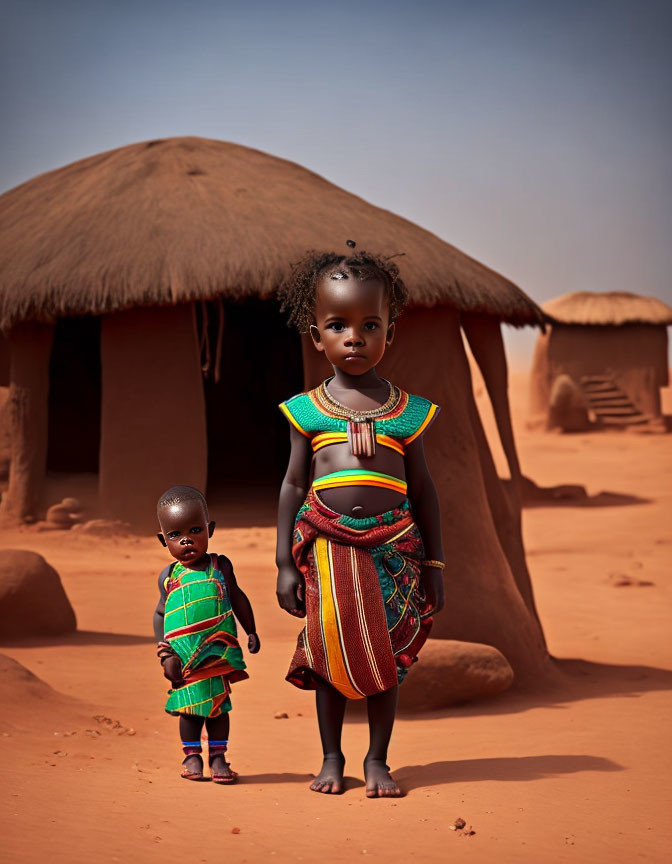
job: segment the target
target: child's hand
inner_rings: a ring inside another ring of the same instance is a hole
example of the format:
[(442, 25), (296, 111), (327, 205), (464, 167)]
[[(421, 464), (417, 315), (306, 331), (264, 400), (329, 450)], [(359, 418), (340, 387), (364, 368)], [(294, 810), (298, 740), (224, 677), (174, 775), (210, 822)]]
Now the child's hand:
[(178, 655), (174, 655), (166, 658), (162, 663), (164, 676), (169, 680), (174, 688), (184, 686), (185, 682), (182, 676), (182, 665)]
[(279, 568), (278, 574), (276, 594), (280, 607), (295, 617), (305, 617), (306, 613), (304, 600), (305, 584), (304, 578), (298, 570), (292, 566)]
[(421, 581), (432, 613), (437, 613), (444, 607), (444, 587), (442, 570), (438, 568), (426, 566), (422, 568), (421, 577)]
[(248, 649), (251, 654), (256, 654), (260, 649), (260, 641), (258, 636), (255, 632), (248, 635)]
[(186, 683), (182, 676), (182, 665), (178, 656), (168, 642), (162, 641), (157, 644), (157, 655), (162, 665), (164, 675), (171, 683), (174, 688), (182, 686)]
[(168, 657), (176, 655), (174, 651), (168, 642), (164, 641), (157, 642), (157, 656), (161, 663)]

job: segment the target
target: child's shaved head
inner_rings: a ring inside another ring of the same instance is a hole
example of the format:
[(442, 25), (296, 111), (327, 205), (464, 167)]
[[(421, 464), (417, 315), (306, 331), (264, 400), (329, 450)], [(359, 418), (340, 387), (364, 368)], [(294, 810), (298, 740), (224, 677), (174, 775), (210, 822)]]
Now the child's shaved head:
[(209, 517), (207, 503), (205, 497), (197, 488), (186, 485), (177, 485), (171, 487), (163, 493), (159, 499), (157, 506), (157, 515), (161, 522), (161, 515), (162, 511), (169, 507), (185, 503), (191, 501), (199, 501), (202, 505), (206, 518), (206, 522)]

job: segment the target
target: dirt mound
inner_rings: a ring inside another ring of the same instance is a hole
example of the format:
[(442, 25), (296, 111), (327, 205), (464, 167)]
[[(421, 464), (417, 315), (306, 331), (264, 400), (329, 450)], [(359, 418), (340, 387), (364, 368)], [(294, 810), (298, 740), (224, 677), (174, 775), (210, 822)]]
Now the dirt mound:
[(47, 717), (52, 725), (67, 722), (75, 723), (89, 716), (79, 702), (57, 691), (21, 664), (5, 654), (0, 654), (0, 702), (6, 709), (0, 717), (0, 729), (8, 729), (15, 726), (30, 726), (32, 721), (43, 729)]
[(59, 635), (76, 630), (76, 617), (57, 572), (40, 554), (26, 550), (6, 549), (0, 551), (0, 638), (21, 638), (31, 636)]
[(514, 678), (514, 673), (505, 657), (495, 648), (488, 645), (450, 640), (429, 639), (421, 651), (418, 663), (413, 666), (399, 691), (399, 709), (405, 712), (417, 712), (441, 709), (457, 703), (499, 694), (510, 687)]
[(588, 411), (588, 403), (579, 386), (569, 375), (561, 374), (554, 380), (549, 398), (548, 429), (559, 428), (566, 432), (573, 432), (586, 431), (591, 426)]

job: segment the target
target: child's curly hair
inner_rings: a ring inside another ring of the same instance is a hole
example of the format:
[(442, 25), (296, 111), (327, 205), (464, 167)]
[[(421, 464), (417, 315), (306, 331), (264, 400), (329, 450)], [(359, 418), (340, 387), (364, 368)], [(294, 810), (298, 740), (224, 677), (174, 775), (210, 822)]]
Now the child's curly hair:
[(391, 260), (363, 251), (347, 256), (329, 252), (320, 253), (315, 251), (310, 251), (298, 262), (294, 265), (290, 277), (278, 288), (278, 297), (281, 303), (281, 311), (289, 311), (288, 325), (295, 324), (301, 333), (306, 333), (315, 322), (314, 313), (316, 288), (320, 278), (329, 272), (339, 278), (348, 278), (352, 276), (361, 281), (378, 278), (383, 282), (389, 302), (390, 312), (390, 323), (400, 315), (408, 300), (408, 292), (397, 267)]

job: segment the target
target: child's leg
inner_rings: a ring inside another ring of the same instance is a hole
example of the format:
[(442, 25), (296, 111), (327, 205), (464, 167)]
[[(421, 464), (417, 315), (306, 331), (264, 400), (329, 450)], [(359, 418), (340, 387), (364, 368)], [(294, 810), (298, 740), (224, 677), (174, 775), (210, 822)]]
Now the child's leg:
[(323, 765), (321, 771), (310, 785), (311, 790), (324, 793), (338, 794), (343, 791), (343, 773), (345, 761), (341, 748), (341, 736), (345, 710), (347, 699), (333, 687), (329, 686), (316, 691), (316, 704), (320, 734), (324, 757)]
[(209, 763), (213, 780), (219, 783), (233, 783), (237, 776), (236, 772), (232, 771), (226, 759), (230, 725), (229, 712), (227, 711), (216, 717), (207, 718), (205, 722), (209, 741)]
[(203, 776), (203, 763), (201, 755), (201, 733), (204, 721), (204, 717), (196, 715), (180, 714), (179, 719), (179, 729), (185, 758), (183, 762), (184, 768), (182, 775), (185, 779), (200, 780)]
[(364, 768), (367, 786), (367, 797), (396, 797), (401, 795), (401, 791), (390, 775), (387, 763), (387, 752), (394, 722), (397, 703), (398, 686), (394, 686), (387, 691), (368, 697), (367, 703), (370, 737), (370, 747), (364, 762)]

